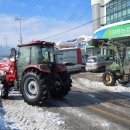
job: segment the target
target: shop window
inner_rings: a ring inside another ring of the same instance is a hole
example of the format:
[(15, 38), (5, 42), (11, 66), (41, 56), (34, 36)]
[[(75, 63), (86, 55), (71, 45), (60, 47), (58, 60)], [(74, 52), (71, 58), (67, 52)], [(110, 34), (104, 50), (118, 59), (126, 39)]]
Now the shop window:
[(105, 17), (107, 18), (107, 22), (111, 21), (110, 20), (110, 16)]
[(126, 12), (128, 11), (124, 10), (123, 10), (122, 14), (124, 15), (122, 16), (126, 16)]
[(127, 20), (130, 20), (130, 15), (127, 15)]
[(130, 7), (130, 0), (128, 0), (127, 5), (127, 7)]
[(109, 4), (109, 6), (112, 6), (113, 4), (112, 0)]
[(109, 8), (109, 4), (110, 3), (106, 4), (106, 8), (107, 10)]
[(118, 11), (121, 10), (121, 3), (119, 3), (118, 7)]
[(120, 10), (118, 13), (118, 17), (119, 19), (122, 15), (122, 12)]
[(109, 15), (110, 14), (110, 10), (106, 10), (106, 15)]
[(114, 8), (112, 7), (108, 10), (109, 12), (109, 14), (113, 14), (114, 12)]
[(117, 4), (118, 0), (113, 0), (113, 3), (116, 4)]
[(117, 17), (117, 13), (114, 14), (114, 19), (118, 18)]
[(130, 8), (127, 9), (127, 14), (130, 14)]
[(123, 2), (122, 3), (122, 9), (126, 8), (126, 4), (127, 6), (126, 1), (125, 1)]
[(127, 20), (127, 16), (126, 15), (122, 17), (123, 22), (124, 21)]
[(118, 10), (118, 6), (116, 4), (114, 7), (114, 12), (117, 12)]
[(113, 20), (113, 15), (110, 15), (110, 19)]

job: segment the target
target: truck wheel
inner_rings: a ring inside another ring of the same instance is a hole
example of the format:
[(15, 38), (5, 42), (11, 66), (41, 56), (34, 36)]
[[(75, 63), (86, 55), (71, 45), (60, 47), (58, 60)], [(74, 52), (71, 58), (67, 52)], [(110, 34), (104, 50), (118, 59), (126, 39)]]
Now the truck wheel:
[(114, 86), (116, 82), (116, 78), (114, 73), (110, 72), (104, 72), (102, 79), (103, 83), (107, 86)]
[(71, 86), (72, 81), (69, 74), (66, 72), (63, 73), (59, 75), (57, 75), (55, 83), (54, 82), (55, 86), (50, 90), (50, 95), (55, 98), (62, 98), (67, 95), (70, 90), (70, 89), (72, 85)]
[(8, 90), (7, 86), (3, 85), (1, 86), (0, 95), (2, 99), (7, 99), (8, 97)]
[(21, 81), (21, 89), (20, 87), (22, 95), (22, 96), (25, 102), (26, 102), (31, 105), (37, 105), (41, 104), (47, 100), (49, 96), (49, 91), (48, 93), (47, 85), (46, 85), (43, 77), (39, 77), (41, 76), (36, 74), (37, 73), (31, 72), (27, 72), (29, 73), (26, 73), (23, 77)]

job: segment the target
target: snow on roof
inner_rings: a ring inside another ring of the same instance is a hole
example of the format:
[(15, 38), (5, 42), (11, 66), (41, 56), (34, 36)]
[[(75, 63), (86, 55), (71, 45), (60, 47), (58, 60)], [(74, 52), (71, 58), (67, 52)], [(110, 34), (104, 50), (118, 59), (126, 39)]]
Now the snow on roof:
[(64, 41), (60, 41), (55, 44), (58, 46), (63, 46), (61, 45), (66, 46), (78, 46), (80, 42), (81, 43), (85, 44), (92, 39), (92, 36), (82, 35), (80, 36), (75, 40), (70, 40), (66, 42)]
[(86, 41), (87, 42), (91, 40), (92, 38), (92, 36), (83, 35), (78, 37), (76, 42)]

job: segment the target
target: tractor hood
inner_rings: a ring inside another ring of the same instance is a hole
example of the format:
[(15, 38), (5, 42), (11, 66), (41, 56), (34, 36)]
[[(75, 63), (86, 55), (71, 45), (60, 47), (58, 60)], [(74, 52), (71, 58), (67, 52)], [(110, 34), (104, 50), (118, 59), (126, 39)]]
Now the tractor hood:
[(9, 60), (4, 60), (6, 61), (0, 61), (0, 75), (4, 75), (7, 71), (8, 72), (11, 67), (14, 66), (14, 62), (13, 62)]
[(11, 65), (11, 61), (7, 60), (5, 61), (0, 61), (0, 69), (2, 67)]

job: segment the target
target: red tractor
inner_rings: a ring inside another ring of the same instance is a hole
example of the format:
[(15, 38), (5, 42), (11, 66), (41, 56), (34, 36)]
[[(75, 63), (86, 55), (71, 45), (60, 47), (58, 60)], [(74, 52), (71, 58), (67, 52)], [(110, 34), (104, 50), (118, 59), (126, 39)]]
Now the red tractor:
[(19, 49), (17, 54), (16, 55), (16, 51), (13, 47), (11, 50), (10, 56), (8, 61), (1, 61), (0, 63), (1, 83), (1, 98), (6, 99), (4, 98), (8, 98), (8, 93), (10, 88), (14, 87), (14, 84), (17, 84), (17, 89), (19, 89), (25, 102), (26, 102), (31, 105), (36, 105), (40, 104), (44, 102), (51, 96), (55, 98), (61, 98), (67, 95), (70, 90), (71, 86), (72, 80), (71, 80), (66, 68), (63, 64), (58, 64), (55, 59), (55, 55), (60, 54), (54, 47), (55, 44), (50, 42), (40, 41), (31, 41), (33, 42), (18, 45)]

